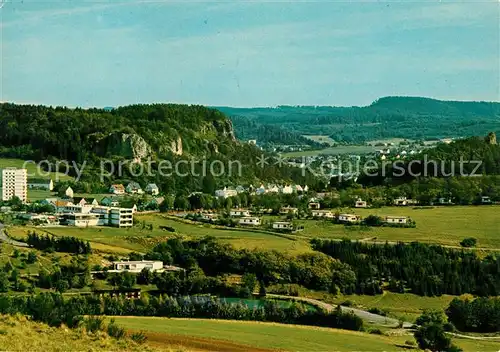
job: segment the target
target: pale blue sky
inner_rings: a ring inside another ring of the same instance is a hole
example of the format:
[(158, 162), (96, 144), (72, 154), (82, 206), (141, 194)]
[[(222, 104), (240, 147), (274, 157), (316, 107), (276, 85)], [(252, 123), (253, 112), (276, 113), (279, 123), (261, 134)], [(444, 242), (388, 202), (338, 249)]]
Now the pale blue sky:
[(382, 95), (414, 95), (457, 100), (499, 100), (499, 30), (500, 6), (498, 1), (480, 2), (345, 2), (319, 1), (271, 2), (111, 1), (107, 2), (8, 0), (0, 10), (2, 45), (0, 100), (4, 101), (90, 107), (116, 106), (134, 103), (171, 102), (237, 106), (312, 105), (366, 105)]

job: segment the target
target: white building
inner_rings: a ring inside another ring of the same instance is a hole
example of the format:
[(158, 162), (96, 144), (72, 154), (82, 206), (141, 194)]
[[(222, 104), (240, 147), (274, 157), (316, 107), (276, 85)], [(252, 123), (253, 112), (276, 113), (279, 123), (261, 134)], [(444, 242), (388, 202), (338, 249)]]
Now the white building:
[(311, 212), (313, 217), (322, 218), (327, 218), (331, 219), (335, 218), (335, 214), (332, 211), (328, 210), (312, 210), (312, 212)]
[(242, 225), (246, 225), (257, 226), (261, 225), (261, 223), (260, 218), (254, 217), (244, 217), (239, 220), (239, 224)]
[(361, 198), (358, 198), (355, 203), (355, 207), (358, 208), (367, 208), (367, 202), (362, 200)]
[(230, 216), (233, 217), (249, 217), (250, 215), (250, 211), (245, 209), (234, 209), (230, 210)]
[(293, 187), (289, 185), (287, 185), (281, 188), (281, 193), (286, 194), (292, 194), (294, 191)]
[(280, 210), (280, 214), (284, 215), (289, 214), (294, 214), (294, 215), (298, 213), (298, 208), (287, 206), (285, 207), (281, 207)]
[(97, 226), (98, 224), (98, 217), (96, 214), (84, 213), (69, 213), (63, 215), (63, 218), (68, 226), (82, 227), (86, 227)]
[(27, 185), (29, 189), (40, 189), (52, 191), (54, 188), (54, 184), (52, 180), (53, 179), (43, 179), (30, 178), (28, 181)]
[(275, 222), (272, 224), (272, 228), (274, 229), (283, 230), (291, 230), (293, 229), (293, 225), (289, 222)]
[(358, 215), (352, 214), (339, 214), (338, 220), (342, 222), (348, 222), (352, 223), (356, 222), (360, 220), (360, 218)]
[(115, 227), (132, 227), (133, 225), (133, 215), (134, 211), (133, 209), (121, 208), (112, 208), (110, 209), (109, 218), (109, 225)]
[(6, 168), (2, 170), (2, 201), (10, 201), (14, 197), (18, 197), (23, 203), (27, 202), (27, 169), (10, 168)]
[(73, 198), (74, 196), (74, 192), (72, 188), (71, 187), (67, 187), (67, 188), (64, 193), (65, 193), (65, 197), (66, 196), (69, 198)]
[(224, 189), (220, 189), (215, 191), (215, 196), (219, 198), (227, 198), (232, 197), (237, 195), (239, 193), (234, 189), (224, 187)]
[(405, 224), (408, 222), (408, 218), (404, 216), (386, 216), (385, 220), (387, 223), (398, 224)]
[(163, 261), (153, 261), (143, 260), (141, 261), (127, 261), (113, 262), (113, 269), (120, 272), (126, 271), (139, 273), (144, 269), (148, 269), (153, 272), (154, 271), (163, 271)]
[(69, 202), (67, 204), (57, 210), (61, 210), (58, 212), (70, 214), (71, 213), (76, 213), (87, 214), (91, 212), (94, 206), (85, 204), (81, 205), (79, 204), (75, 205)]
[(154, 184), (148, 184), (146, 187), (145, 191), (150, 194), (154, 196), (158, 195), (159, 193), (159, 189), (157, 185), (153, 183)]

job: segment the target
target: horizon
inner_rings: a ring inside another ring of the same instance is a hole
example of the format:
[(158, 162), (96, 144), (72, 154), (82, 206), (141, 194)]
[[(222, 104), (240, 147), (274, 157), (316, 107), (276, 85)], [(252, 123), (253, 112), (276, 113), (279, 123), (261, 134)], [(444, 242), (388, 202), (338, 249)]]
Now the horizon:
[(183, 2), (165, 1), (153, 2), (123, 1), (115, 3), (26, 1), (6, 1), (0, 10), (2, 43), (0, 101), (22, 104), (92, 108), (114, 107), (138, 104), (165, 103), (244, 108), (301, 106), (364, 107), (386, 96), (427, 97), (434, 100), (500, 102), (500, 36), (498, 32), (500, 3), (496, 1), (478, 2), (444, 2), (406, 3), (382, 2), (361, 4), (336, 2), (295, 3), (275, 2)]

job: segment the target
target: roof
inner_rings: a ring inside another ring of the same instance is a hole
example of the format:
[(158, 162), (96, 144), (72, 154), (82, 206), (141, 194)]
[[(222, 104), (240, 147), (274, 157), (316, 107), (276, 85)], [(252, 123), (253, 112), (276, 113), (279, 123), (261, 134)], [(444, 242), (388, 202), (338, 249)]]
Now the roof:
[(70, 204), (72, 202), (61, 200), (57, 200), (59, 201), (55, 201), (54, 205), (58, 207), (66, 206)]
[(140, 261), (117, 261), (112, 263), (115, 264), (139, 264), (152, 263), (156, 263), (160, 262), (163, 266), (163, 262), (159, 261), (151, 260), (144, 260)]
[(354, 214), (350, 214), (344, 213), (343, 214), (339, 214), (339, 216), (343, 216), (352, 217), (352, 216), (356, 217), (358, 216)]
[(275, 224), (282, 224), (287, 225), (292, 224), (290, 222), (286, 222), (279, 221), (272, 223)]
[(112, 188), (119, 189), (123, 189), (124, 191), (124, 186), (121, 184), (114, 184), (110, 187)]
[(158, 188), (158, 186), (154, 183), (150, 183), (152, 184), (148, 184), (146, 188)]
[(141, 188), (141, 186), (136, 182), (130, 182), (127, 186), (127, 187), (136, 188)]
[(405, 219), (408, 217), (406, 216), (386, 216), (386, 218), (395, 219)]

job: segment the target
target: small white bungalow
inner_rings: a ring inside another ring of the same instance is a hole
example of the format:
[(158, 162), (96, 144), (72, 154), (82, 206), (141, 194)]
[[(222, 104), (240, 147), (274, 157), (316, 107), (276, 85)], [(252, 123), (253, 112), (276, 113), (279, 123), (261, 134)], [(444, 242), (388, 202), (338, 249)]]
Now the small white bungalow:
[(261, 221), (260, 218), (254, 217), (242, 217), (244, 218), (240, 218), (239, 223), (240, 225), (244, 225), (257, 226), (261, 225)]
[(408, 222), (408, 218), (405, 216), (386, 216), (385, 221), (390, 224), (405, 224)]

